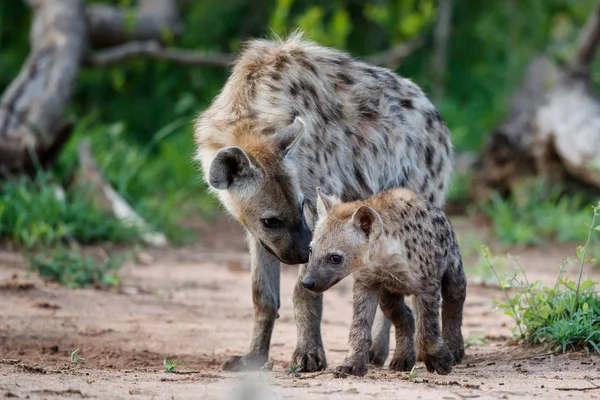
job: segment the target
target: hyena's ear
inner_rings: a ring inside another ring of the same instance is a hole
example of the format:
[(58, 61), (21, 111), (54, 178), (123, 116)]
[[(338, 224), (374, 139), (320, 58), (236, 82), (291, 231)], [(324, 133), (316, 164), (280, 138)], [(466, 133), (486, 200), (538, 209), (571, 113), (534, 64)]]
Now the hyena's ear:
[(248, 179), (253, 177), (255, 173), (255, 169), (245, 152), (239, 147), (232, 146), (223, 148), (217, 153), (210, 166), (209, 173), (209, 184), (214, 188), (223, 190), (231, 188), (232, 185), (238, 184)]
[(353, 214), (353, 222), (354, 226), (366, 235), (369, 240), (377, 240), (380, 236), (382, 232), (383, 228), (383, 224), (381, 218), (377, 212), (370, 207), (366, 206), (362, 206)]
[(300, 117), (296, 117), (293, 123), (277, 131), (274, 136), (276, 143), (280, 152), (281, 157), (283, 158), (292, 153), (294, 148), (295, 148), (303, 134), (305, 130), (305, 123)]
[(316, 187), (317, 195), (317, 213), (319, 219), (325, 218), (333, 206), (341, 202), (340, 200), (334, 196), (327, 196), (322, 192), (320, 187)]

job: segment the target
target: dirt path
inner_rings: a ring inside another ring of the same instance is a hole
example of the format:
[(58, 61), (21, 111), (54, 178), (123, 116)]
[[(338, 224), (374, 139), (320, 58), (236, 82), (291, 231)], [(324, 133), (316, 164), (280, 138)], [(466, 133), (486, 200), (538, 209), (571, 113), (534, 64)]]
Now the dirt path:
[[(290, 378), (284, 372), (294, 348), (296, 336), (291, 297), (296, 271), (289, 267), (282, 271), (282, 306), (273, 337), (271, 357), (274, 363), (273, 371), (260, 374), (230, 374), (219, 371), (219, 365), (230, 356), (242, 353), (249, 342), (252, 326), (250, 274), (244, 267), (247, 260), (245, 253), (224, 258), (213, 253), (228, 249), (244, 251), (240, 233), (235, 229), (219, 239), (206, 237), (204, 247), (152, 253), (153, 259), (145, 265), (131, 266), (124, 271), (124, 290), (120, 294), (89, 289), (71, 290), (30, 277), (31, 287), (0, 286), (0, 394), (7, 398), (53, 398), (228, 399), (272, 399), (295, 398), (325, 399), (416, 398), (424, 399), (507, 398), (600, 398), (600, 390), (573, 391), (564, 389), (591, 388), (600, 383), (599, 358), (573, 354), (559, 357), (535, 356), (537, 349), (527, 351), (511, 344), (511, 319), (492, 309), (492, 300), (501, 296), (499, 290), (475, 285), (469, 287), (463, 333), (466, 338), (485, 337), (488, 345), (476, 340), (468, 349), (465, 360), (447, 376), (429, 374), (421, 367), (419, 375), (409, 382), (406, 374), (372, 367), (364, 378), (334, 379), (330, 373)], [(344, 281), (325, 294), (323, 335), (330, 367), (338, 365), (345, 356), (351, 313), (351, 281)], [(518, 252), (532, 278), (553, 282), (557, 267), (564, 258), (573, 255), (572, 245)], [(14, 255), (3, 253), (0, 259), (0, 280), (4, 281), (15, 276), (26, 280), (26, 272)], [(180, 371), (200, 371), (189, 375), (166, 374), (162, 365), (164, 356), (183, 360)], [(86, 362), (77, 365), (70, 362), (70, 352), (79, 347)], [(252, 387), (257, 395), (253, 397), (247, 394)]]

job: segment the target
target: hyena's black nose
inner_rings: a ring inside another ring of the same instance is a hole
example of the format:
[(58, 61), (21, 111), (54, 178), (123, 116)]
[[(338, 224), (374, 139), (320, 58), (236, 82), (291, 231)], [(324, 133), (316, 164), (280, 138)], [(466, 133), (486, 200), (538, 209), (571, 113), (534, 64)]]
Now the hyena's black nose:
[(309, 290), (314, 288), (315, 284), (315, 280), (312, 278), (308, 277), (304, 277), (301, 282), (304, 288), (309, 289)]

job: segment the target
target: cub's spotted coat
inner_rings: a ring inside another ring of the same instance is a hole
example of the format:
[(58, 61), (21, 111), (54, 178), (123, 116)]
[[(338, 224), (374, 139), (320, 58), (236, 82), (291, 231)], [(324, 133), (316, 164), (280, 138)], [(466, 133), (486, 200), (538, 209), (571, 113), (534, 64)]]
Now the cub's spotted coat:
[[(346, 201), (365, 199), (386, 189), (401, 187), (411, 188), (438, 206), (443, 206), (452, 166), (452, 149), (448, 131), (439, 113), (416, 84), (385, 69), (360, 62), (341, 52), (305, 41), (297, 34), (283, 40), (257, 40), (247, 43), (235, 64), (231, 75), (221, 92), (195, 122), (197, 153), (206, 179), (229, 211), (247, 230), (252, 260), (255, 319), (253, 338), (247, 355), (233, 357), (224, 367), (231, 370), (255, 368), (267, 359), (272, 330), (279, 308), (279, 263), (300, 264), (307, 263), (312, 224), (316, 217), (316, 185)], [(295, 314), (299, 336), (293, 359), (305, 372), (326, 368), (326, 362), (320, 331), (322, 297), (304, 289), (298, 282), (294, 295)], [(372, 362), (382, 365), (389, 351), (389, 319), (380, 319), (372, 350)], [(302, 264), (299, 272), (302, 276), (306, 267)]]

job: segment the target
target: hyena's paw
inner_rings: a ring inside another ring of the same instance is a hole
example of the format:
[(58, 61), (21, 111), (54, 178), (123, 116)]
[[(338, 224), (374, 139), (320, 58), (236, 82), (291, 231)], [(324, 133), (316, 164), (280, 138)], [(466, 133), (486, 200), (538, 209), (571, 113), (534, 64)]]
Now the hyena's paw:
[(397, 351), (391, 360), (389, 368), (396, 371), (410, 371), (415, 364), (415, 354), (413, 350), (409, 352), (405, 352), (400, 355)]
[(453, 356), (446, 346), (445, 343), (438, 348), (438, 350), (433, 352), (423, 351), (421, 353), (428, 372), (437, 372), (438, 374), (445, 375), (451, 372), (452, 366), (454, 361)]
[(369, 350), (369, 363), (379, 367), (383, 366), (389, 354), (389, 345), (385, 345), (378, 342), (374, 342)]
[(449, 350), (453, 358), (453, 365), (460, 364), (465, 354), (464, 345), (449, 345)]
[(338, 366), (336, 369), (337, 373), (333, 375), (338, 378), (343, 378), (347, 375), (364, 376), (367, 371), (367, 366), (365, 362), (359, 363), (361, 362), (352, 363), (348, 362), (344, 362), (344, 365)]
[(327, 368), (327, 363), (324, 348), (321, 346), (314, 346), (310, 348), (302, 346), (304, 347), (297, 347), (293, 354), (292, 363), (294, 363), (300, 367), (302, 372), (314, 372), (324, 370)]
[(233, 372), (248, 371), (256, 371), (260, 369), (267, 361), (267, 356), (265, 355), (248, 354), (243, 356), (233, 356), (222, 365), (222, 370), (227, 371)]
[(453, 357), (453, 365), (460, 364), (465, 354), (464, 345), (464, 340), (459, 330), (458, 333), (453, 335), (444, 335), (444, 342), (446, 343), (449, 350)]

